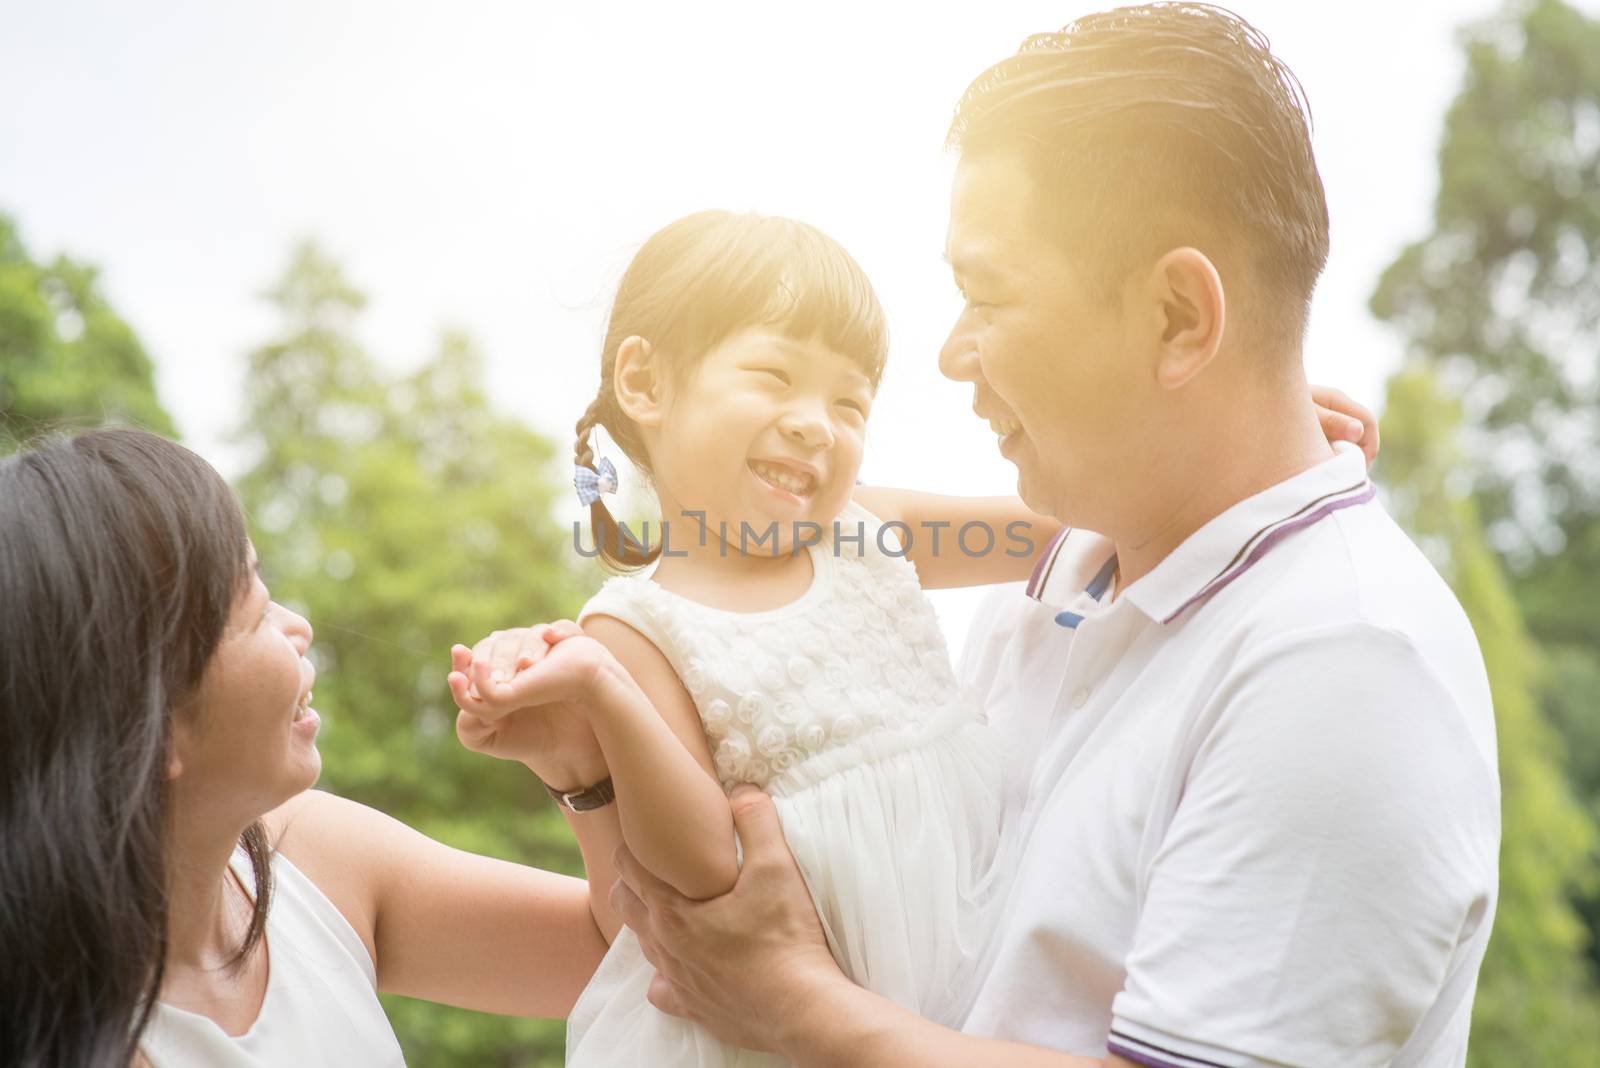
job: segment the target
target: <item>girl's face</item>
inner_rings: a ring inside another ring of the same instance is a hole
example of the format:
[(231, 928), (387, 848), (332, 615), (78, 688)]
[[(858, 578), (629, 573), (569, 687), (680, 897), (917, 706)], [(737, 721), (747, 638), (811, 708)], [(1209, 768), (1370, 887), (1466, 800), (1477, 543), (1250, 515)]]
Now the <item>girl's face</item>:
[(316, 671), (307, 657), (313, 630), (303, 617), (273, 602), (253, 565), (249, 584), (235, 601), (223, 636), (203, 674), (192, 706), (179, 714), (174, 734), (175, 786), (189, 803), (198, 802), (234, 821), (248, 822), (315, 784), (322, 762), (314, 743), (320, 720), (308, 705)]
[[(733, 334), (707, 353), (685, 379), (667, 388), (659, 426), (649, 435), (651, 460), (675, 549), (700, 534), (696, 529), (682, 529), (681, 511), (704, 511), (710, 538), (724, 537), (732, 550), (740, 549), (741, 524), (745, 525), (744, 551), (757, 555), (790, 552), (800, 523), (818, 523), (825, 538), (853, 490), (862, 458), (866, 420), (873, 400), (873, 384), (854, 361), (816, 341), (797, 341), (767, 328), (748, 328)], [(818, 535), (801, 527), (800, 538)]]

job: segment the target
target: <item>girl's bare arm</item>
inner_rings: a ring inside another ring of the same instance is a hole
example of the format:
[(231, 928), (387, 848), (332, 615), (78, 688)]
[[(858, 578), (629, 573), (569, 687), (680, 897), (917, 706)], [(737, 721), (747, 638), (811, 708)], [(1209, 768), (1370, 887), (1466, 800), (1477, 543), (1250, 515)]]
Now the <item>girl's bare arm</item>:
[(582, 630), (611, 653), (622, 674), (601, 684), (585, 704), (613, 780), (621, 832), (631, 852), (652, 872), (688, 897), (702, 899), (726, 893), (737, 877), (733, 827), (728, 801), (719, 783), (696, 705), (663, 654), (645, 636), (614, 617), (598, 615), (587, 618)]
[[(652, 871), (688, 897), (714, 897), (731, 886), (737, 874), (731, 816), (726, 797), (712, 772), (712, 760), (695, 705), (665, 657), (648, 639), (614, 617), (596, 615), (582, 628), (570, 621), (496, 632), (470, 652), (463, 645), (454, 648), (450, 687), (461, 710), (456, 732), (468, 749), (523, 762), (560, 789), (588, 786), (609, 774), (616, 792), (616, 803), (580, 815), (563, 811), (578, 840), (591, 884), (591, 905), (596, 923), (609, 941), (620, 926), (608, 903), (615, 875), (611, 854), (623, 840)], [(573, 716), (580, 717), (587, 743), (573, 744)], [(577, 762), (556, 760), (552, 749), (580, 751)]]
[(1029, 576), (1036, 558), (1062, 525), (1059, 521), (1029, 510), (1018, 497), (958, 497), (900, 489), (860, 486), (852, 498), (884, 523), (904, 523), (904, 529), (896, 529), (924, 588), (933, 589), (972, 586), (1023, 580)]

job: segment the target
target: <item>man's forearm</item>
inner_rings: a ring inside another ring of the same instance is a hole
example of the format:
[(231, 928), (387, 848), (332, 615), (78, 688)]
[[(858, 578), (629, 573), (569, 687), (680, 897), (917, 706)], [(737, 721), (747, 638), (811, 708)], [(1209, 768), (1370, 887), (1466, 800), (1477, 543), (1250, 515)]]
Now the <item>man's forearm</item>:
[(1032, 1046), (972, 1036), (936, 1024), (852, 983), (841, 974), (837, 979), (821, 982), (804, 997), (796, 999), (795, 1011), (786, 1013), (787, 1026), (780, 1040), (780, 1051), (802, 1068), (991, 1068), (1107, 1068), (1100, 1058), (1072, 1056)]

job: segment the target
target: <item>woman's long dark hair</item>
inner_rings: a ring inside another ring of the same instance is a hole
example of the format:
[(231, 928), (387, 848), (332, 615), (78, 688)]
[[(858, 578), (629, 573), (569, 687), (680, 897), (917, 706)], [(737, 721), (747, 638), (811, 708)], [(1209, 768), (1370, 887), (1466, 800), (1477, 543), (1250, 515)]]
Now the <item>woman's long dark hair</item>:
[[(173, 719), (199, 682), (248, 574), (248, 539), (238, 503), (219, 475), (197, 455), (155, 435), (134, 429), (109, 429), (56, 439), (0, 461), (0, 1062), (7, 1066), (128, 1066), (159, 993), (167, 945), (169, 833), (167, 766)], [(259, 822), (242, 839), (255, 870), (255, 909), (239, 961), (262, 936), (270, 892), (269, 847)]]

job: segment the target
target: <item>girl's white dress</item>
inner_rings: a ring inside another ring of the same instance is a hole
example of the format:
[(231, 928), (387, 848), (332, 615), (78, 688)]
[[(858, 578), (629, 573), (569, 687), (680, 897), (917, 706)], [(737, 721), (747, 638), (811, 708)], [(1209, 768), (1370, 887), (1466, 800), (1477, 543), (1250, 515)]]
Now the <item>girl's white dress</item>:
[[(1003, 891), (1004, 761), (978, 707), (959, 692), (936, 616), (890, 529), (853, 504), (821, 545), (810, 548), (815, 579), (803, 597), (777, 610), (747, 614), (718, 610), (672, 594), (641, 574), (610, 579), (579, 616), (612, 615), (647, 636), (666, 656), (697, 705), (723, 787), (751, 781), (771, 794), (837, 962), (856, 982), (934, 1021), (960, 1026)], [(645, 1000), (652, 971), (630, 930), (622, 930), (569, 1017), (567, 1064), (584, 1066), (750, 1066), (782, 1063), (775, 1057), (725, 1046), (696, 1025), (661, 1013)]]

